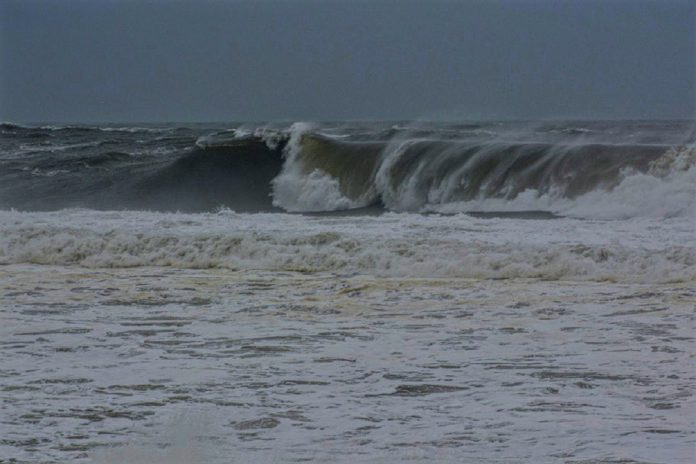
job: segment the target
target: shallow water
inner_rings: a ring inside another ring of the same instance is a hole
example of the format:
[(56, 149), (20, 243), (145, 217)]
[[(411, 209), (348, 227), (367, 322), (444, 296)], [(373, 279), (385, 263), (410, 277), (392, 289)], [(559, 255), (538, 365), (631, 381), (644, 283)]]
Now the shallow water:
[(614, 283), (520, 279), (402, 278), (274, 271), (148, 267), (116, 269), (14, 264), (0, 267), (2, 437), (0, 456), (22, 462), (269, 462), (629, 462), (686, 463), (694, 460), (694, 314), (696, 295), (693, 283)]
[(23, 462), (163, 463), (298, 462), (528, 462), (691, 463), (696, 456), (696, 421), (694, 341), (696, 298), (696, 234), (692, 217), (610, 220), (494, 218), (430, 214), (337, 215), (239, 214), (226, 210), (204, 214), (169, 214), (140, 211), (96, 211), (84, 209), (42, 213), (0, 211), (0, 460)]

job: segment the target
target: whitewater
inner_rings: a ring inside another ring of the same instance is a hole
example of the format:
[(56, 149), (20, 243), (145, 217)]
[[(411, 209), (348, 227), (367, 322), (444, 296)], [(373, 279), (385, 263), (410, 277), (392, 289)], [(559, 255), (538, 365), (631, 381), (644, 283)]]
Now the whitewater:
[(696, 154), (693, 121), (478, 122), (440, 123), (423, 121), (318, 123), (70, 126), (2, 124), (0, 144), (0, 361), (0, 461), (113, 463), (272, 462), (691, 463), (696, 457), (694, 314), (696, 307)]

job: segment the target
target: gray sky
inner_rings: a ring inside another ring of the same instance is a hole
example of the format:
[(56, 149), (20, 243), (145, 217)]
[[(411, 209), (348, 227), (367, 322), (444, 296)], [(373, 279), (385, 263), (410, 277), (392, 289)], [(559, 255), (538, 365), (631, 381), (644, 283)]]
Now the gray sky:
[(696, 2), (687, 0), (467, 1), (354, 0), (144, 1), (74, 0), (56, 1), (0, 0), (0, 120), (20, 121), (248, 121), (271, 120), (409, 119), (694, 118), (696, 95)]

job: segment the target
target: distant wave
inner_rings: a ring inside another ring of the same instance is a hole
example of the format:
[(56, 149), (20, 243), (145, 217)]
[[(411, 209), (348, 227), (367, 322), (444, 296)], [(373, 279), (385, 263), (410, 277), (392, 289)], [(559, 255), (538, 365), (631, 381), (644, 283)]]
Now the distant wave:
[(169, 211), (210, 211), (222, 206), (241, 212), (285, 211), (292, 212), (328, 212), (375, 206), (398, 212), (545, 211), (559, 215), (589, 218), (606, 218), (696, 216), (696, 150), (693, 144), (666, 143), (662, 133), (677, 133), (683, 126), (667, 126), (616, 138), (623, 126), (610, 126), (606, 135), (601, 124), (569, 125), (560, 123), (510, 129), (497, 124), (426, 125), (414, 128), (405, 124), (369, 125), (295, 123), (288, 126), (241, 126), (203, 132), (183, 127), (152, 127), (26, 126), (2, 122), (3, 146), (0, 158), (0, 208), (43, 210), (66, 208), (127, 209)]
[(258, 212), (275, 210), (270, 195), (270, 182), (280, 171), (283, 162), (280, 150), (271, 150), (262, 142), (255, 139), (250, 139), (231, 144), (201, 148), (189, 148), (174, 155), (167, 153), (154, 157), (114, 151), (89, 154), (77, 153), (59, 157), (45, 156), (31, 162), (13, 159), (4, 162), (5, 184), (0, 186), (0, 207), (34, 211), (52, 210), (65, 208), (120, 209), (197, 212), (213, 210), (222, 206), (231, 207), (238, 211)]
[(391, 142), (349, 142), (315, 134), (310, 125), (293, 125), (282, 172), (273, 182), (274, 204), (290, 211), (321, 211), (354, 208), (380, 203), (395, 211), (434, 211), (451, 213), (476, 210), (491, 211), (540, 210), (584, 217), (612, 217), (696, 215), (696, 152), (694, 147), (674, 147), (652, 144), (611, 144), (589, 143), (563, 144), (507, 142), (502, 141), (478, 142), (416, 138), (397, 139)]
[(0, 130), (4, 132), (21, 131), (42, 131), (87, 132), (93, 131), (98, 132), (120, 132), (135, 133), (140, 132), (151, 133), (168, 132), (175, 129), (171, 127), (150, 127), (128, 126), (115, 126), (81, 125), (77, 124), (59, 125), (26, 125), (8, 122), (2, 122), (0, 125)]

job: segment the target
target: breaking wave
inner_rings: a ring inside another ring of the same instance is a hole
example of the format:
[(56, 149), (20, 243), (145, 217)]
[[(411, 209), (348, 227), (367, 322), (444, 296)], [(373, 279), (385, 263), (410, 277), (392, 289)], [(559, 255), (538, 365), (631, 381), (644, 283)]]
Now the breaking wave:
[(292, 125), (290, 138), (285, 150), (285, 161), (282, 171), (272, 182), (274, 205), (292, 212), (341, 210), (366, 206), (375, 199), (371, 187), (372, 180), (370, 170), (374, 170), (379, 154), (380, 145), (356, 141), (348, 145), (311, 133), (312, 125), (300, 123)]
[(149, 127), (123, 126), (116, 126), (112, 127), (106, 126), (78, 125), (43, 125), (37, 126), (25, 125), (8, 122), (0, 122), (0, 131), (9, 133), (14, 132), (40, 131), (57, 132), (57, 131), (64, 132), (116, 132), (139, 133), (137, 132), (152, 133), (169, 132), (177, 129), (170, 127), (159, 127), (155, 126)]
[(326, 211), (357, 208), (379, 203), (394, 211), (451, 213), (477, 211), (515, 211), (538, 210), (576, 217), (617, 218), (644, 216), (696, 216), (696, 151), (693, 145), (678, 147), (654, 144), (559, 143), (480, 142), (410, 138), (386, 142), (346, 141), (314, 132), (311, 126), (297, 124), (292, 127), (290, 140), (285, 149), (285, 161), (282, 172), (273, 182), (274, 204), (288, 211)]
[(377, 217), (307, 217), (284, 214), (238, 214), (227, 211), (192, 215), (139, 212), (97, 212), (89, 210), (67, 210), (54, 213), (0, 212), (0, 264), (76, 265), (94, 268), (156, 266), (183, 268), (212, 268), (339, 273), (343, 275), (355, 273), (392, 277), (445, 278), (525, 278), (633, 282), (690, 282), (696, 280), (696, 246), (691, 219), (641, 219), (583, 224), (588, 221), (568, 219), (553, 221), (513, 221), (506, 219), (478, 219), (466, 215), (436, 216), (390, 213)]
[(43, 210), (67, 208), (123, 209), (200, 212), (223, 207), (242, 212), (283, 211), (294, 212), (323, 212), (347, 210), (371, 206), (398, 212), (436, 213), (542, 211), (558, 215), (585, 218), (614, 218), (696, 216), (696, 150), (693, 144), (674, 143), (674, 134), (684, 130), (684, 125), (627, 127), (635, 132), (621, 135), (624, 126), (552, 124), (534, 128), (524, 127), (504, 130), (500, 124), (427, 125), (413, 129), (406, 125), (295, 124), (258, 126), (246, 125), (213, 131), (176, 127), (23, 126), (3, 122), (0, 180), (0, 208)]
[(683, 147), (679, 149), (671, 148), (651, 163), (645, 172), (632, 167), (621, 170), (614, 184), (593, 189), (575, 197), (564, 195), (553, 189), (545, 192), (532, 188), (526, 190), (512, 198), (481, 198), (473, 200), (430, 206), (431, 210), (446, 213), (477, 210), (486, 211), (514, 211), (537, 210), (550, 211), (560, 215), (582, 218), (611, 219), (624, 219), (634, 217), (655, 217), (659, 218), (684, 216), (696, 218), (696, 152), (693, 147)]

